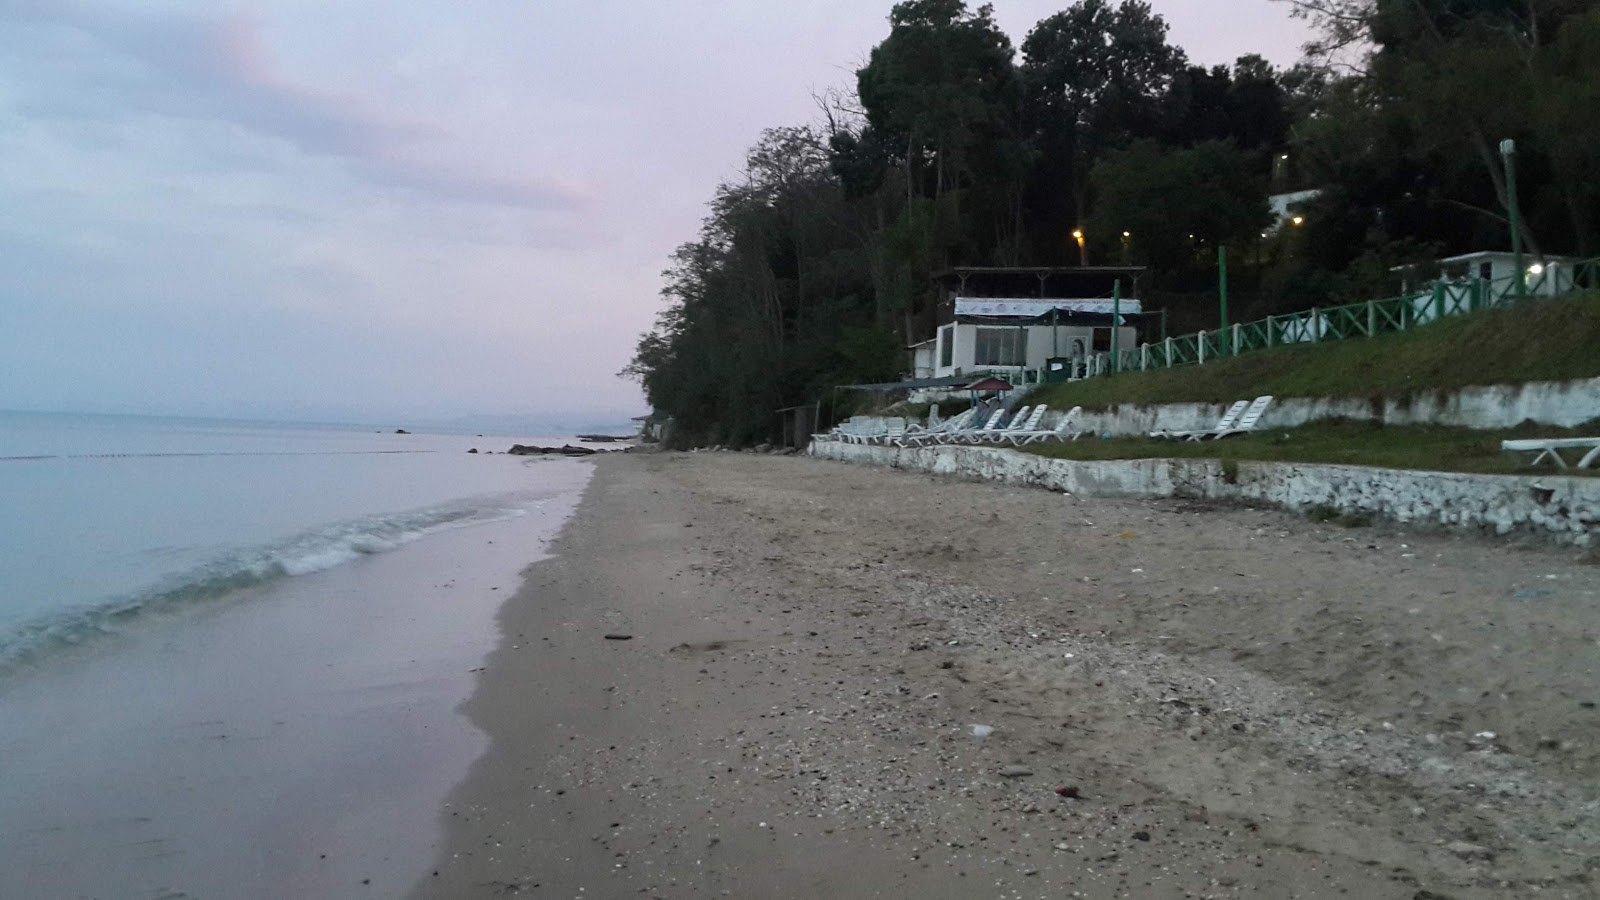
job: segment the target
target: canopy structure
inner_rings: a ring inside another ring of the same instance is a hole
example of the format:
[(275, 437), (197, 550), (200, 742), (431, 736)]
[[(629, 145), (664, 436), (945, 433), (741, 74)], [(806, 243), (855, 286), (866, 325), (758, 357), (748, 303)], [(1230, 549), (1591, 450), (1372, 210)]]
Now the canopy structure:
[(1012, 390), (1013, 386), (1003, 379), (990, 376), (977, 379), (970, 375), (938, 378), (915, 379), (898, 382), (871, 384), (841, 385), (839, 389), (878, 393), (942, 388), (952, 391), (970, 391), (983, 392)]
[(1084, 313), (1110, 316), (1114, 314), (1135, 315), (1142, 313), (1142, 305), (1137, 298), (1124, 298), (1120, 302), (1109, 298), (1052, 299), (975, 298), (955, 297), (953, 313), (957, 316), (1031, 318), (1036, 319), (1049, 318), (1053, 313), (1064, 317)]

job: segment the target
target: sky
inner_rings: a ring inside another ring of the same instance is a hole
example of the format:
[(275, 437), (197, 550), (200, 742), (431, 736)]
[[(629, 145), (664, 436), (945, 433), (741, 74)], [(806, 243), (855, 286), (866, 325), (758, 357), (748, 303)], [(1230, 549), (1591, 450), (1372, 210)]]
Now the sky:
[[(647, 411), (638, 385), (617, 375), (661, 307), (660, 273), (674, 247), (694, 237), (717, 183), (738, 179), (742, 156), (764, 128), (816, 121), (815, 93), (850, 86), (871, 48), (887, 34), (888, 0), (403, 0), (0, 0), (0, 408), (345, 421), (539, 414), (601, 422)], [(1151, 0), (1193, 62), (1213, 65), (1252, 51), (1291, 65), (1307, 35), (1282, 4), (1268, 0)], [(996, 17), (1015, 42), (1068, 0), (996, 0)]]

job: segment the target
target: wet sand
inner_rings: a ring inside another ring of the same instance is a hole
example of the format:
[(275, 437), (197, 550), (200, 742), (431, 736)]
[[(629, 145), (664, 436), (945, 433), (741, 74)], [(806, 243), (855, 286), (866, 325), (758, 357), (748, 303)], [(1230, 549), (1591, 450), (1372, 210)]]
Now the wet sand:
[(1282, 513), (1167, 502), (1100, 501), (803, 459), (717, 454), (638, 454), (605, 459), (563, 536), (500, 613), (502, 637), (464, 710), (491, 743), (441, 811), (446, 846), (414, 892), (417, 897), (1345, 897), (1386, 898), (1593, 897), (1600, 839), (1600, 570), (1591, 556), (1495, 541), (1316, 523)]

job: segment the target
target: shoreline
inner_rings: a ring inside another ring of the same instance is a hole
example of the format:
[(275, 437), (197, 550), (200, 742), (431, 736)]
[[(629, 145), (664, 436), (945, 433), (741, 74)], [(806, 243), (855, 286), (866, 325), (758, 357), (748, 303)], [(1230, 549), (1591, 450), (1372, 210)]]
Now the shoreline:
[(454, 711), (476, 684), (472, 672), (499, 640), (493, 616), (519, 582), (531, 548), (552, 537), (576, 501), (585, 465), (553, 477), (525, 514), (431, 533), (424, 538), (307, 574), (279, 578), (211, 600), (148, 613), (111, 636), (70, 649), (7, 675), (0, 685), (0, 755), (6, 759), (6, 778), (0, 781), (0, 895), (23, 897), (85, 896), (334, 897), (399, 895), (422, 875), (440, 836), (432, 814), (487, 741)]
[(1582, 863), (1600, 847), (1592, 787), (1600, 762), (1593, 673), (1600, 662), (1600, 571), (1564, 553), (1383, 527), (1349, 529), (1266, 510), (1218, 509), (1184, 501), (1085, 500), (1016, 487), (952, 481), (805, 459), (721, 454), (634, 454), (600, 462), (575, 515), (499, 614), (502, 636), (463, 711), (491, 742), (440, 812), (444, 849), (412, 896), (762, 896), (1396, 897), (1593, 896)]

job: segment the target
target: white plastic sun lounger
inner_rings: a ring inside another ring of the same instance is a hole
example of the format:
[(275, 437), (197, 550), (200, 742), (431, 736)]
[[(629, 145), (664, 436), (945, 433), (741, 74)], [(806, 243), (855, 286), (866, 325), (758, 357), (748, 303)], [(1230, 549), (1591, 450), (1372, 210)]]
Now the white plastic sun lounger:
[(908, 425), (906, 432), (896, 444), (901, 447), (916, 446), (934, 442), (941, 436), (957, 432), (967, 428), (976, 413), (976, 409), (969, 409), (936, 425), (925, 427), (918, 427), (914, 425)]
[(1001, 420), (1005, 415), (1005, 409), (997, 409), (990, 416), (983, 425), (977, 428), (952, 432), (941, 437), (937, 442), (943, 444), (971, 442), (975, 443), (982, 440), (983, 435), (997, 429)]
[(882, 430), (867, 439), (867, 443), (888, 445), (896, 443), (905, 436), (907, 428), (907, 420), (902, 417), (893, 417), (886, 420)]
[(848, 443), (864, 444), (869, 442), (873, 437), (883, 433), (883, 426), (876, 422), (862, 418), (850, 423), (844, 434), (844, 440)]
[(1207, 430), (1167, 430), (1150, 432), (1149, 437), (1156, 439), (1169, 439), (1173, 440), (1198, 439), (1196, 436), (1231, 428), (1236, 421), (1243, 415), (1249, 405), (1249, 401), (1239, 400), (1232, 404), (1218, 421), (1216, 425)]
[[(1503, 452), (1532, 452), (1537, 454), (1529, 464), (1535, 466), (1549, 458), (1558, 469), (1600, 467), (1600, 437), (1582, 438), (1532, 439), (1505, 440), (1501, 444)], [(1559, 450), (1586, 450), (1575, 463), (1571, 464), (1560, 454)]]
[(832, 429), (827, 432), (821, 433), (815, 433), (811, 435), (812, 441), (835, 441), (844, 439), (844, 431), (845, 427), (853, 418), (853, 417), (835, 425)]
[(991, 443), (1005, 443), (1011, 441), (1011, 436), (1038, 430), (1038, 425), (1049, 408), (1044, 403), (1032, 408), (1031, 414), (1028, 407), (1021, 408), (1005, 428), (984, 436), (985, 441)]
[(1078, 440), (1085, 432), (1077, 426), (1076, 418), (1082, 411), (1081, 406), (1076, 406), (1067, 412), (1053, 429), (1036, 429), (1019, 433), (1011, 433), (1006, 436), (1014, 447), (1038, 442)]
[(1025, 406), (1017, 410), (1010, 418), (1005, 426), (985, 433), (978, 438), (978, 442), (989, 443), (998, 443), (1004, 441), (1004, 435), (1010, 432), (1024, 430), (1028, 423), (1031, 407)]
[(1254, 431), (1259, 421), (1273, 401), (1273, 396), (1265, 395), (1255, 399), (1231, 427), (1214, 429), (1209, 432), (1187, 438), (1191, 441), (1208, 440), (1220, 440), (1233, 435), (1246, 434)]

